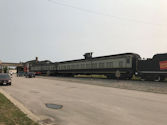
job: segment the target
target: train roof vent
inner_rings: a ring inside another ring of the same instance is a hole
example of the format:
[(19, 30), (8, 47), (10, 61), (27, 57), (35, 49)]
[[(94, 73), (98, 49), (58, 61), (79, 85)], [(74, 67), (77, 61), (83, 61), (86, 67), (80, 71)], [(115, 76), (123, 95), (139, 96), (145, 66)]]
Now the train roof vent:
[(90, 53), (86, 53), (83, 55), (85, 58), (86, 59), (92, 59), (92, 56), (93, 52), (88, 52)]

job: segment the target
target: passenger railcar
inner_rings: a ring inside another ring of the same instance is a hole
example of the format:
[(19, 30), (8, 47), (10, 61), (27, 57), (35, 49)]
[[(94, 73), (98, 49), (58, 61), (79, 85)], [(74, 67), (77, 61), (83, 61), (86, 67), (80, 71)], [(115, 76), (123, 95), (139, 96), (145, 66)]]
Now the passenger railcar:
[(57, 72), (57, 63), (41, 63), (43, 64), (40, 63), (38, 64), (33, 64), (30, 66), (30, 70), (31, 72), (35, 72), (36, 74), (45, 75), (55, 75)]
[(138, 60), (141, 57), (137, 54), (131, 53), (127, 53), (114, 55), (104, 56), (92, 58), (92, 54), (91, 53), (87, 53), (85, 57), (85, 59), (76, 60), (60, 62), (59, 61), (57, 69), (59, 75), (60, 74), (67, 76), (70, 76), (80, 74), (96, 74), (105, 75), (110, 78), (128, 78), (130, 79), (136, 71), (137, 69), (136, 64)]

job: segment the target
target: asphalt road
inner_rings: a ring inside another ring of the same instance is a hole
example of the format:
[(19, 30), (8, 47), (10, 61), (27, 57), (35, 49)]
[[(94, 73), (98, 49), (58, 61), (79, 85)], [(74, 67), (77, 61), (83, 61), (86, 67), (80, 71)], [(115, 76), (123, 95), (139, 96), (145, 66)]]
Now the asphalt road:
[[(143, 92), (131, 90), (126, 90), (108, 87), (99, 86), (86, 84), (79, 84), (76, 82), (51, 79), (33, 78), (13, 77), (13, 82), (12, 86), (0, 86), (4, 90), (34, 113), (42, 119), (41, 123), (49, 123), (55, 125), (167, 125), (167, 94), (160, 94)], [(47, 108), (44, 104), (49, 103), (63, 105), (63, 108), (58, 110), (54, 109)]]

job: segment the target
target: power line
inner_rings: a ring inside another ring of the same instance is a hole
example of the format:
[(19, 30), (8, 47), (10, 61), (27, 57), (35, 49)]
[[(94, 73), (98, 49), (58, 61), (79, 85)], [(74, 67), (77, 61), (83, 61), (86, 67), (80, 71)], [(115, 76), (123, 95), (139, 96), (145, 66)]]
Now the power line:
[(141, 23), (146, 24), (159, 26), (163, 26), (163, 24), (158, 24), (144, 21), (140, 20), (133, 19), (121, 17), (108, 14), (102, 12), (98, 12), (96, 11), (83, 8), (82, 8), (68, 4), (60, 2), (57, 2), (57, 0), (48, 0), (48, 1), (58, 5), (66, 7), (71, 8), (82, 11), (93, 14), (98, 15), (104, 16), (112, 18), (119, 20), (122, 20), (120, 21), (124, 20), (132, 22)]

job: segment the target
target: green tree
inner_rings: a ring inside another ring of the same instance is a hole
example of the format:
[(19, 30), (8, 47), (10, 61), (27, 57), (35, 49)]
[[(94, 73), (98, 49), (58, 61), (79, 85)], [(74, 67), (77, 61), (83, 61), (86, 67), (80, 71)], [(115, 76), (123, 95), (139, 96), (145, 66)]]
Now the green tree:
[(6, 73), (8, 72), (8, 67), (6, 65), (3, 70), (5, 74)]

